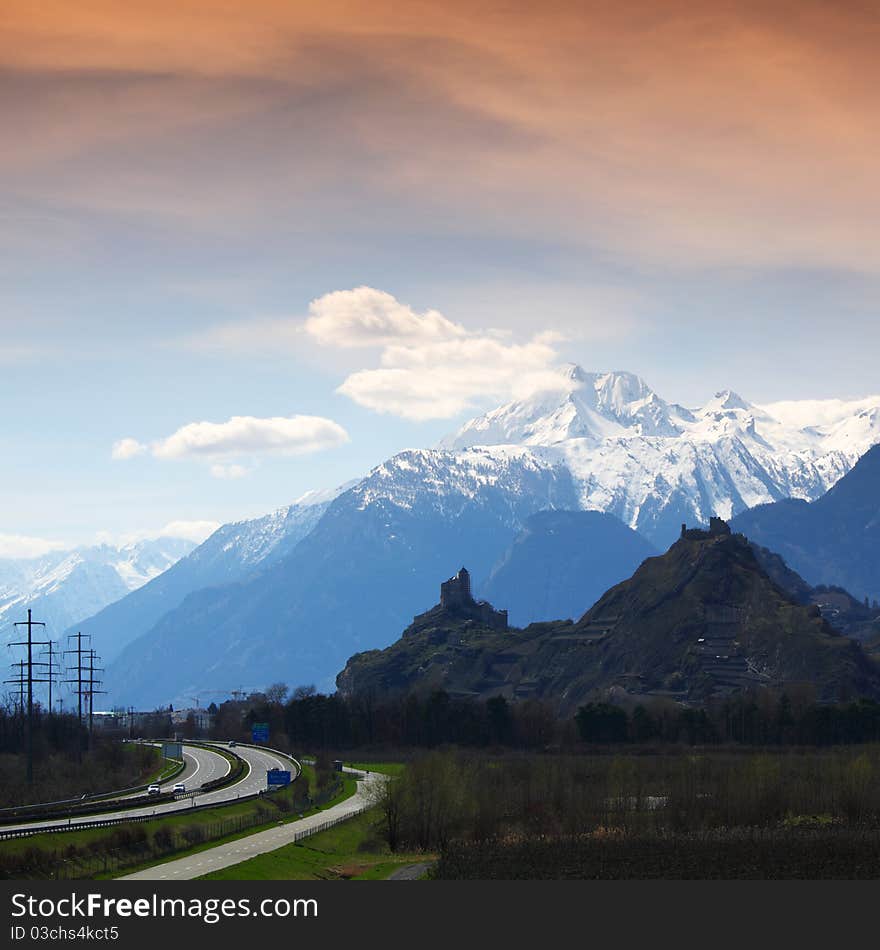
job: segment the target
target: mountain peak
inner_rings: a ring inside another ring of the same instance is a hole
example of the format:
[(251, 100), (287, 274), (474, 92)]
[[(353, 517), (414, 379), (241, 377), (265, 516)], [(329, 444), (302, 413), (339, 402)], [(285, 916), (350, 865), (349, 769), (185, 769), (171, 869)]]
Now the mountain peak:
[(560, 374), (563, 378), (571, 381), (577, 384), (583, 384), (589, 381), (590, 376), (579, 364), (573, 363), (564, 363), (560, 369)]
[(705, 411), (748, 410), (754, 409), (752, 405), (741, 397), (738, 393), (730, 389), (725, 389), (715, 393), (713, 398), (704, 408)]
[(441, 441), (440, 448), (461, 449), (481, 445), (517, 444), (531, 446), (553, 446), (575, 439), (584, 439), (596, 444), (608, 438), (630, 435), (675, 435), (679, 428), (667, 404), (636, 374), (619, 370), (600, 373), (587, 372), (577, 364), (566, 364), (558, 370), (564, 384), (559, 389), (536, 394), (526, 399), (509, 403), (467, 422), (455, 433)]

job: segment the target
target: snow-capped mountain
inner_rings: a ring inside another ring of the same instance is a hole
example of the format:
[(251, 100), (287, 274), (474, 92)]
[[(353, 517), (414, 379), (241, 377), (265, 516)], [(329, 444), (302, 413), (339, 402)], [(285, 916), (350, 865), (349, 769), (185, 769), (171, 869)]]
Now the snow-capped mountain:
[(53, 552), (37, 558), (0, 560), (0, 639), (4, 642), (12, 641), (12, 624), (25, 618), (27, 609), (31, 607), (35, 619), (45, 622), (48, 636), (56, 640), (66, 628), (143, 585), (166, 570), (195, 547), (194, 541), (164, 537), (157, 539), (143, 540), (122, 546), (103, 544)]
[[(327, 497), (308, 498), (261, 519), (224, 526), (188, 557), (81, 626), (99, 640), (108, 663), (106, 681), (114, 700), (146, 707), (212, 689), (243, 684), (256, 688), (277, 680), (328, 686), (352, 652), (386, 645), (413, 615), (434, 602), (438, 583), (464, 564), (471, 570), (477, 593), (531, 516), (540, 511), (598, 510), (614, 515), (661, 547), (677, 537), (681, 522), (704, 523), (714, 513), (727, 517), (750, 506), (790, 496), (814, 499), (844, 475), (880, 436), (880, 397), (851, 402), (752, 404), (730, 391), (720, 392), (701, 408), (687, 408), (665, 401), (636, 376), (626, 373), (590, 374), (571, 366), (562, 374), (556, 392), (504, 406), (464, 425), (438, 448), (405, 450), (379, 465), (357, 483)], [(582, 545), (607, 543), (593, 534)]]
[[(480, 447), (460, 451), (408, 450), (381, 464), (328, 505), (311, 531), (279, 557), (231, 583), (191, 590), (108, 663), (105, 682), (112, 701), (148, 708), (162, 702), (178, 702), (202, 690), (243, 684), (257, 689), (281, 678), (291, 685), (314, 683), (327, 690), (352, 652), (388, 644), (413, 615), (437, 599), (438, 584), (466, 562), (478, 586), (533, 512), (549, 508), (570, 510), (578, 504), (571, 477), (565, 466), (542, 460), (527, 448), (513, 446), (491, 451)], [(164, 575), (102, 613), (109, 616), (167, 585), (200, 552), (195, 552)], [(125, 616), (126, 633), (141, 618)], [(82, 630), (96, 633), (91, 622)]]
[(491, 454), (507, 452), (510, 445), (526, 447), (540, 458), (567, 466), (578, 488), (579, 504), (583, 509), (610, 512), (657, 543), (664, 544), (674, 537), (681, 521), (706, 522), (712, 513), (727, 518), (749, 507), (789, 497), (815, 500), (851, 469), (860, 456), (880, 440), (880, 395), (856, 401), (792, 401), (756, 406), (728, 389), (718, 393), (705, 405), (694, 410), (666, 402), (635, 375), (622, 372), (595, 374), (571, 365), (563, 371), (560, 391), (505, 405), (470, 421), (441, 443), (441, 449), (457, 451), (480, 445)]
[(308, 492), (291, 504), (262, 517), (223, 525), (201, 544), (167, 570), (133, 591), (125, 591), (111, 602), (106, 602), (77, 623), (77, 628), (91, 635), (105, 660), (111, 660), (130, 642), (148, 631), (162, 615), (177, 608), (190, 593), (200, 589), (238, 582), (255, 572), (263, 570), (290, 552), (316, 525), (333, 499), (352, 485), (348, 483), (333, 490)]

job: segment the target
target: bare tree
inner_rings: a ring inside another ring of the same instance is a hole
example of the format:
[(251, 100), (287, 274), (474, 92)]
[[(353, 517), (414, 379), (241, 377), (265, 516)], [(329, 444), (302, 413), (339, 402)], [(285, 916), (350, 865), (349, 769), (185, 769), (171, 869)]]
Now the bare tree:
[(283, 705), (289, 692), (289, 688), (284, 682), (277, 682), (268, 687), (265, 692), (267, 702), (274, 705)]

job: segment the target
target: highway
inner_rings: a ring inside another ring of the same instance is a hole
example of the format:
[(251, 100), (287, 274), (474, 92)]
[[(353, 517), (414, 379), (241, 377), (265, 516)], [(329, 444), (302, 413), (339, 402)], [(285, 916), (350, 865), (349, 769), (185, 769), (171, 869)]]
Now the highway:
[(260, 854), (266, 853), (292, 843), (360, 813), (374, 804), (377, 791), (386, 780), (386, 776), (376, 773), (365, 774), (346, 767), (346, 773), (363, 776), (354, 795), (339, 803), (300, 820), (287, 823), (222, 844), (121, 877), (120, 880), (191, 880), (220, 869), (236, 865)]
[[(203, 784), (222, 778), (231, 771), (231, 765), (228, 759), (214, 752), (210, 752), (195, 746), (185, 746), (183, 753), (185, 766), (183, 771), (173, 778), (161, 785), (161, 792), (171, 792), (175, 783), (182, 782), (186, 785), (188, 790), (193, 791)], [(120, 796), (114, 800), (124, 801), (135, 798), (141, 798), (144, 793), (138, 792), (128, 795)]]
[(195, 747), (184, 747), (184, 754), (185, 768), (181, 773), (161, 786), (161, 792), (171, 791), (174, 784), (180, 782), (185, 783), (188, 789), (194, 790), (199, 786), (208, 782), (220, 779), (229, 773), (232, 767), (228, 759), (213, 752)]
[[(159, 803), (152, 806), (116, 810), (95, 815), (83, 815), (68, 819), (38, 820), (12, 825), (0, 826), (0, 832), (23, 830), (36, 826), (45, 827), (72, 827), (93, 821), (167, 814), (182, 811), (195, 805), (221, 804), (254, 794), (266, 788), (266, 770), (273, 768), (291, 769), (291, 761), (267, 750), (238, 745), (234, 751), (251, 766), (238, 781), (224, 788), (204, 794), (198, 794), (197, 786), (227, 774), (229, 770), (228, 759), (207, 747), (185, 746), (186, 771), (163, 787), (163, 791), (178, 781), (185, 781), (188, 792), (197, 792), (193, 798), (183, 797), (171, 802)], [(225, 743), (215, 743), (219, 748), (225, 748)]]

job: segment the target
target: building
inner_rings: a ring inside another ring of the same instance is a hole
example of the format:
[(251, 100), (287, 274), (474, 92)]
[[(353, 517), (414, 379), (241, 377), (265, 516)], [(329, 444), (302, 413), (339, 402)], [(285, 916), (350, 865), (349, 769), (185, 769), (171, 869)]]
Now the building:
[(455, 575), (441, 584), (440, 603), (442, 608), (449, 609), (474, 606), (475, 602), (472, 595), (470, 575), (466, 568), (462, 567)]
[(688, 529), (686, 524), (682, 522), (680, 538), (690, 540), (706, 540), (715, 537), (721, 537), (730, 536), (732, 532), (726, 521), (718, 517), (711, 516), (708, 530), (698, 528)]
[(476, 601), (472, 594), (470, 574), (463, 566), (455, 575), (441, 584), (440, 595), (440, 607), (446, 610), (465, 614), (482, 625), (493, 629), (504, 630), (508, 629), (508, 616), (506, 610), (496, 610), (486, 601)]

